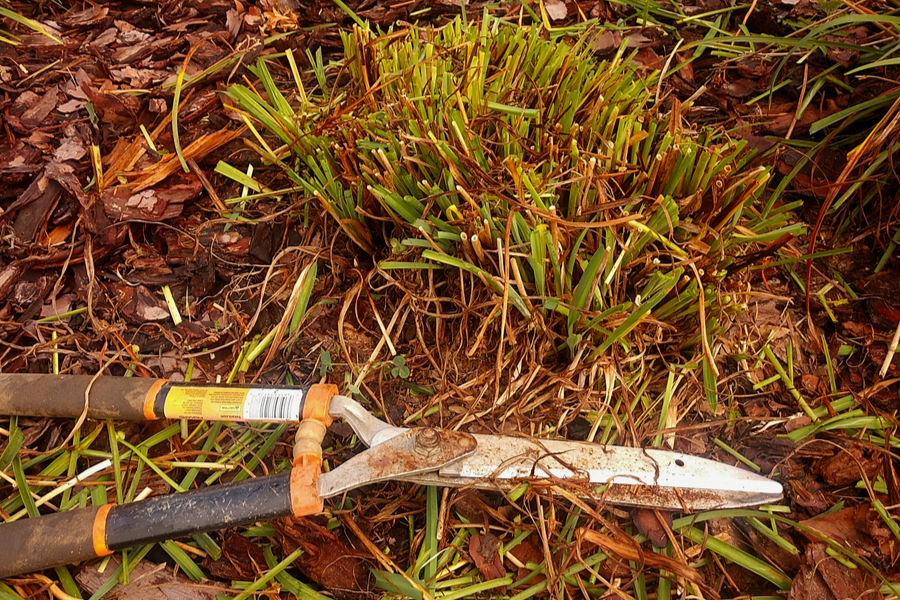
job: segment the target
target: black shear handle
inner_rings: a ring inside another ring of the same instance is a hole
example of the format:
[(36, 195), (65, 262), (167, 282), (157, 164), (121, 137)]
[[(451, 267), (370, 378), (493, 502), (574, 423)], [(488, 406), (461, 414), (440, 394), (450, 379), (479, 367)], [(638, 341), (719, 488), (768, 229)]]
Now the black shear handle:
[(164, 495), (126, 505), (109, 505), (75, 510), (0, 524), (0, 579), (91, 559), (130, 547), (292, 515), (291, 476), (289, 472), (177, 494)]

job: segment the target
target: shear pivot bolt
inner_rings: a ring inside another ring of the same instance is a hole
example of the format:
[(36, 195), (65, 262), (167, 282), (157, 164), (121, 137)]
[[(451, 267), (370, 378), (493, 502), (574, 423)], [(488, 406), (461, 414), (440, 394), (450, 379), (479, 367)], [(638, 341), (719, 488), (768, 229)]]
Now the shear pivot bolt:
[(438, 432), (431, 428), (423, 428), (417, 432), (415, 443), (415, 450), (417, 454), (424, 455), (430, 455), (439, 448), (440, 440)]

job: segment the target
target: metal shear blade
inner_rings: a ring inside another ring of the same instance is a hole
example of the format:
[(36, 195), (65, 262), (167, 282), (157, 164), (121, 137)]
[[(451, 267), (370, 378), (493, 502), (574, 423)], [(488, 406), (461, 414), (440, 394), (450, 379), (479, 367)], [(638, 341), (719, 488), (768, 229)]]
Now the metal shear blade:
[[(743, 507), (776, 502), (782, 498), (782, 484), (740, 468), (677, 452), (556, 440), (540, 440), (524, 437), (483, 435), (425, 429), (413, 430), (391, 426), (376, 418), (351, 399), (337, 395), (331, 402), (330, 415), (347, 420), (370, 450), (355, 457), (334, 471), (323, 475), (326, 481), (319, 486), (321, 495), (333, 495), (369, 482), (393, 479), (428, 485), (457, 487), (472, 486), (484, 489), (511, 488), (526, 479), (577, 485), (582, 495), (618, 505), (646, 507), (677, 511), (692, 511)], [(430, 438), (435, 449), (427, 453), (422, 450), (423, 435)]]
[(732, 508), (776, 502), (781, 498), (782, 488), (779, 483), (745, 470), (702, 458), (670, 451), (553, 440), (538, 440), (516, 437), (475, 435), (478, 451), (441, 469), (439, 477), (457, 477), (468, 481), (483, 480), (508, 486), (521, 480), (536, 479), (577, 482), (591, 496), (613, 504), (686, 511)]
[(406, 430), (353, 457), (334, 470), (319, 475), (318, 490), (320, 497), (330, 497), (367, 484), (392, 479), (407, 479), (424, 473), (435, 472), (475, 452), (477, 443), (471, 434), (451, 431), (441, 431), (429, 428)]

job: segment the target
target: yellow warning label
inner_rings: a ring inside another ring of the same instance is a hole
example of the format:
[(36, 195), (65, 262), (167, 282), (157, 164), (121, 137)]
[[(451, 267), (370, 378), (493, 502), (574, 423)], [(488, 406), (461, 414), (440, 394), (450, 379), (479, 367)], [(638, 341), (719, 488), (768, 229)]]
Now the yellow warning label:
[(181, 418), (215, 420), (242, 420), (245, 401), (249, 390), (245, 388), (211, 387), (192, 387), (174, 387), (169, 389), (165, 399), (164, 408), (165, 417), (176, 419)]

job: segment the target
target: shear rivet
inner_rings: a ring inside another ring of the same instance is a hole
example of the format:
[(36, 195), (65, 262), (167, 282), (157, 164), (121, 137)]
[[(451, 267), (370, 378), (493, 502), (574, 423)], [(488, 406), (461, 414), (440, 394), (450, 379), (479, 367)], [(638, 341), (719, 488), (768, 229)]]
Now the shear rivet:
[(476, 442), (474, 438), (468, 437), (463, 437), (458, 442), (460, 447), (466, 450), (472, 449), (476, 446)]
[(416, 433), (416, 452), (422, 454), (428, 454), (440, 445), (440, 440), (438, 432), (431, 428), (423, 428)]

